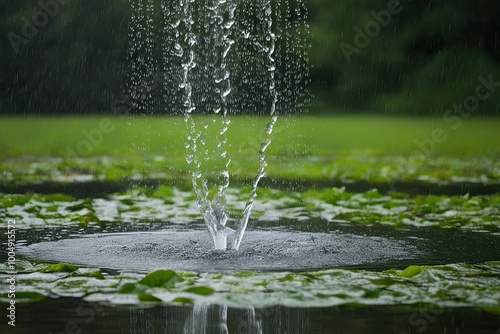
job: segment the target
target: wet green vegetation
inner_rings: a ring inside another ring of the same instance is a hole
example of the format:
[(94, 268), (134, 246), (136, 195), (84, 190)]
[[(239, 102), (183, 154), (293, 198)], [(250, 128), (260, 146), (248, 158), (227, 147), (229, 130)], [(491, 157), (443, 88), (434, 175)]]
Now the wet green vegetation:
[[(269, 179), (338, 181), (343, 182), (355, 181), (386, 182), (402, 181), (499, 183), (500, 175), (500, 137), (496, 135), (500, 118), (469, 119), (456, 130), (440, 118), (346, 117), (291, 117), (279, 119), (274, 134), (273, 143), (269, 146), (267, 174)], [(116, 181), (127, 179), (160, 179), (189, 185), (185, 159), (186, 125), (182, 117), (156, 118), (83, 117), (31, 118), (2, 117), (0, 124), (0, 171), (3, 184), (26, 182), (41, 182), (50, 181), (63, 182), (101, 180)], [(258, 166), (258, 149), (264, 134), (263, 129), (268, 119), (264, 117), (234, 117), (228, 132), (228, 153), (232, 159), (229, 169), (234, 181), (253, 178)], [(213, 124), (213, 118), (206, 117), (198, 120), (198, 124), (207, 125), (207, 137), (215, 137), (219, 127)], [(432, 132), (439, 127), (443, 132), (438, 143), (433, 140)]]
[[(349, 192), (342, 188), (309, 189), (305, 191), (291, 191), (260, 187), (259, 192), (259, 200), (255, 205), (253, 218), (258, 221), (274, 221), (282, 219), (301, 220), (345, 221), (353, 224), (402, 226), (457, 228), (500, 234), (500, 194), (475, 196), (465, 195), (454, 196), (448, 195), (410, 195), (398, 192), (381, 193), (375, 189), (360, 193)], [(0, 219), (14, 218), (19, 220), (18, 228), (68, 226), (72, 224), (84, 226), (117, 222), (130, 223), (156, 222), (169, 221), (176, 224), (186, 224), (199, 216), (194, 192), (164, 185), (154, 188), (136, 187), (128, 191), (110, 194), (106, 197), (77, 199), (67, 195), (59, 194), (42, 195), (38, 194), (4, 194), (0, 199)], [(228, 189), (227, 208), (231, 217), (236, 219), (241, 216), (249, 191), (248, 187)]]

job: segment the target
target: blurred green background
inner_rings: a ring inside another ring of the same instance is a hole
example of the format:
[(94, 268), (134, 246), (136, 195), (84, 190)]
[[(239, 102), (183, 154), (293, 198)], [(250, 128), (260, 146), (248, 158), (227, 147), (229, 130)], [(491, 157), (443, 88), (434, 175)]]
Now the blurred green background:
[[(307, 0), (310, 35), (311, 90), (314, 96), (310, 112), (328, 114), (363, 112), (419, 116), (442, 115), (455, 104), (461, 104), (467, 96), (474, 95), (480, 76), (498, 83), (500, 78), (500, 2), (496, 0), (418, 0), (397, 2), (386, 0)], [(37, 31), (31, 39), (23, 37), (23, 28), (47, 1), (3, 0), (0, 5), (0, 114), (84, 114), (111, 113), (113, 102), (123, 94), (128, 68), (128, 25), (131, 17), (129, 0), (58, 0), (59, 7)], [(497, 115), (500, 110), (500, 88), (497, 84), (493, 93), (478, 105), (474, 115)], [(292, 11), (298, 6), (296, 0), (289, 0)], [(155, 0), (155, 6), (159, 7), (161, 1)]]

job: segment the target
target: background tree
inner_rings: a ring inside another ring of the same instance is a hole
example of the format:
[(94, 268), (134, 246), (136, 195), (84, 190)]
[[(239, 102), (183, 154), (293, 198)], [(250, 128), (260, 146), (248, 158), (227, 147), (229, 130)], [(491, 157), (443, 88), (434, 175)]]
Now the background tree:
[[(369, 112), (420, 115), (441, 115), (444, 111), (474, 92), (479, 76), (491, 75), (494, 81), (500, 81), (500, 2), (493, 0), (424, 0), (402, 1), (399, 6), (401, 10), (375, 27), (376, 17), (393, 2), (386, 0), (308, 0), (311, 47), (310, 51), (312, 87), (315, 98), (311, 111), (316, 113)], [(100, 0), (72, 1), (60, 5), (54, 17), (49, 15), (46, 23), (39, 19), (36, 34), (28, 38), (23, 35), (27, 20), (33, 24), (43, 4), (65, 2), (61, 0), (24, 1), (4, 0), (0, 5), (0, 113), (60, 113), (64, 114), (111, 112), (111, 103), (119, 97), (125, 89), (128, 66), (128, 30), (130, 8), (128, 0)], [(496, 93), (480, 104), (477, 114), (498, 114), (500, 110), (500, 94)], [(368, 42), (356, 45), (360, 30), (365, 32), (366, 26), (372, 29)], [(13, 48), (12, 34), (22, 37), (24, 41)], [(349, 45), (357, 49), (347, 57), (342, 45)]]

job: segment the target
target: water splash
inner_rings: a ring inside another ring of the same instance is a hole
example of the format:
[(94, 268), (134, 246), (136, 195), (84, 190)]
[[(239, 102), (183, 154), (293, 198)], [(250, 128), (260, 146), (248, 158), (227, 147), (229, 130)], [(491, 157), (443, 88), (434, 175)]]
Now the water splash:
[(130, 100), (129, 103), (132, 107), (142, 112), (152, 109), (153, 99), (152, 91), (155, 85), (155, 74), (156, 62), (154, 56), (154, 4), (153, 0), (129, 0), (132, 10), (132, 15), (129, 27), (129, 48), (128, 56), (131, 68), (128, 84), (128, 88)]
[[(278, 120), (278, 113), (289, 113), (302, 109), (308, 103), (306, 86), (308, 82), (307, 36), (309, 32), (305, 0), (245, 0), (237, 1), (215, 0), (161, 0), (161, 22), (154, 26), (155, 9), (153, 0), (130, 0), (132, 11), (129, 56), (131, 64), (130, 90), (138, 110), (143, 110), (155, 107), (153, 97), (148, 90), (140, 88), (150, 84), (156, 67), (155, 54), (161, 54), (161, 65), (163, 72), (163, 100), (161, 104), (163, 112), (183, 115), (187, 129), (186, 160), (189, 166), (192, 184), (206, 225), (212, 237), (215, 249), (239, 249), (257, 196), (257, 188), (260, 180), (266, 176), (266, 150), (271, 143), (273, 130)], [(270, 119), (264, 131), (264, 138), (259, 150), (259, 164), (246, 205), (236, 231), (226, 226), (229, 219), (226, 209), (226, 190), (230, 183), (230, 161), (227, 134), (231, 121), (230, 116), (242, 113), (269, 114)], [(158, 38), (153, 37), (158, 28)]]
[(272, 8), (271, 1), (269, 0), (265, 4), (265, 34), (266, 38), (269, 42), (266, 48), (267, 54), (267, 67), (269, 74), (269, 91), (271, 98), (271, 105), (270, 110), (271, 120), (267, 125), (265, 131), (266, 137), (259, 150), (259, 166), (257, 174), (253, 182), (251, 191), (243, 213), (243, 217), (240, 221), (232, 246), (233, 249), (238, 250), (245, 232), (257, 193), (257, 188), (260, 181), (265, 175), (265, 168), (267, 164), (265, 152), (267, 148), (271, 143), (271, 136), (274, 126), (277, 121), (276, 108), (278, 100), (278, 92), (276, 88), (276, 61), (275, 57), (276, 43), (276, 36), (273, 31)]

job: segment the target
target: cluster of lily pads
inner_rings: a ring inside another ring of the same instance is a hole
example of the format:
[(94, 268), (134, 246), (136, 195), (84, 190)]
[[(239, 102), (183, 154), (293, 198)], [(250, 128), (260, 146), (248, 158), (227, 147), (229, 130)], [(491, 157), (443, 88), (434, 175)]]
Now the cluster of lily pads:
[[(364, 224), (381, 224), (395, 226), (432, 226), (449, 228), (453, 227), (485, 231), (498, 234), (500, 227), (500, 194), (475, 196), (419, 195), (412, 196), (404, 193), (390, 192), (382, 194), (375, 189), (362, 193), (351, 193), (342, 188), (326, 188), (292, 192), (269, 188), (259, 188), (252, 218), (261, 221), (276, 221), (284, 219), (307, 220), (341, 221)], [(119, 222), (134, 223), (168, 222), (174, 224), (187, 224), (200, 216), (195, 194), (191, 191), (179, 189), (175, 187), (163, 185), (151, 188), (135, 188), (131, 190), (112, 194), (104, 198), (90, 198), (78, 199), (62, 194), (8, 194), (0, 195), (0, 219), (11, 218), (17, 219), (17, 228), (65, 226), (72, 223), (76, 225), (102, 224)], [(227, 209), (231, 217), (240, 218), (250, 188), (228, 188), (227, 195)]]
[[(405, 269), (378, 271), (339, 268), (319, 271), (268, 273), (247, 271), (210, 273), (180, 272), (164, 269), (148, 273), (126, 272), (119, 273), (62, 263), (56, 264), (17, 259), (16, 266), (17, 275), (16, 302), (31, 302), (50, 297), (76, 297), (112, 305), (137, 305), (165, 303), (182, 304), (220, 304), (238, 307), (281, 305), (302, 307), (384, 305), (405, 305), (447, 307), (477, 307), (494, 314), (500, 314), (500, 262), (490, 262), (479, 264), (452, 264), (437, 266), (410, 266)], [(94, 198), (78, 198), (64, 194), (0, 194), (0, 219), (14, 218), (19, 235), (31, 228), (104, 226), (113, 224), (156, 225), (167, 223), (177, 227), (196, 224), (200, 216), (195, 194), (190, 188), (183, 160), (174, 157), (151, 156), (137, 158), (93, 157), (13, 159), (0, 162), (1, 181), (4, 185), (15, 186), (23, 183), (108, 181), (133, 180), (155, 180), (165, 184), (177, 179), (178, 186), (135, 187), (131, 190), (104, 195)], [(327, 185), (303, 190), (285, 190), (260, 186), (252, 215), (254, 222), (272, 222), (281, 220), (341, 222), (351, 224), (428, 227), (468, 229), (500, 236), (500, 194), (482, 195), (414, 195), (396, 192), (381, 192), (376, 189), (357, 193)], [(486, 157), (427, 159), (419, 156), (407, 157), (361, 152), (350, 152), (345, 154), (297, 159), (293, 157), (269, 157), (268, 179), (323, 181), (362, 181), (388, 183), (395, 181), (433, 183), (473, 182), (483, 185), (498, 184), (500, 180), (500, 160)], [(233, 188), (227, 189), (227, 210), (231, 218), (240, 218), (250, 191), (249, 187), (238, 187), (238, 179), (253, 178), (252, 169), (242, 167), (245, 159), (234, 159)], [(4, 264), (0, 264), (0, 275), (12, 271)], [(0, 302), (8, 301), (6, 294), (0, 294)]]
[[(346, 305), (351, 306), (376, 305), (405, 305), (443, 307), (478, 307), (488, 312), (500, 315), (500, 262), (489, 262), (481, 264), (455, 264), (436, 266), (410, 266), (402, 270), (392, 269), (381, 272), (350, 269), (334, 269), (310, 272), (261, 273), (249, 271), (210, 273), (180, 272), (163, 269), (150, 272), (146, 274), (126, 273), (113, 274), (90, 268), (82, 268), (69, 264), (48, 264), (25, 261), (17, 261), (17, 288), (16, 297), (18, 302), (38, 301), (46, 297), (80, 297), (86, 300), (112, 305), (137, 305), (165, 303), (182, 304), (219, 304), (237, 307), (283, 305), (294, 307), (320, 307)], [(0, 294), (0, 301), (7, 301), (7, 294)], [(0, 265), (0, 271), (8, 270), (4, 265)]]
[[(411, 182), (415, 181), (448, 183), (459, 182), (469, 182), (487, 184), (500, 182), (500, 160), (493, 157), (469, 157), (465, 158), (445, 156), (430, 159), (424, 155), (392, 155), (363, 151), (351, 151), (333, 156), (316, 156), (298, 157), (294, 155), (286, 156), (268, 156), (267, 175), (271, 178), (289, 179), (294, 180), (304, 178), (310, 180), (388, 182), (398, 181)], [(182, 157), (153, 155), (151, 156), (133, 156), (119, 157), (115, 156), (81, 157), (33, 157), (6, 159), (0, 163), (0, 170), (4, 171), (0, 176), (2, 183), (14, 184), (21, 182), (64, 182), (97, 180), (102, 181), (115, 181), (125, 179), (147, 179), (178, 180), (187, 177), (186, 165)], [(235, 157), (231, 164), (231, 175), (237, 179), (253, 177), (257, 168), (247, 168), (254, 165), (257, 157)]]

